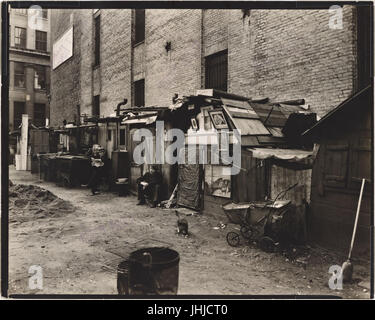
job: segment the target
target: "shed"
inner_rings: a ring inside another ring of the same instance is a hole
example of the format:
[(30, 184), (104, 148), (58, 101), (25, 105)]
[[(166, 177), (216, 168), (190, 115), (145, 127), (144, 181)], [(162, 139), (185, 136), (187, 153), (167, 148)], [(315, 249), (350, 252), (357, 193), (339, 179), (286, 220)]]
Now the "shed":
[(365, 254), (368, 258), (370, 254), (371, 219), (373, 200), (373, 184), (372, 171), (373, 155), (372, 151), (373, 95), (372, 86), (368, 86), (343, 102), (322, 118), (319, 122), (303, 133), (304, 138), (320, 145), (319, 151), (313, 169), (311, 199), (311, 211), (308, 221), (310, 240), (326, 247), (348, 251), (352, 234), (362, 178), (366, 179), (365, 189), (360, 212), (357, 233), (353, 253)]
[[(303, 99), (288, 101), (282, 103), (270, 102), (268, 98), (256, 100), (230, 95), (221, 96), (218, 92), (213, 96), (208, 96), (209, 91), (200, 91), (198, 95), (187, 97), (185, 104), (181, 105), (177, 110), (185, 109), (187, 105), (192, 112), (184, 118), (198, 124), (195, 129), (192, 125), (187, 131), (186, 144), (194, 143), (194, 137), (207, 136), (207, 145), (208, 159), (211, 159), (210, 150), (215, 140), (209, 137), (221, 129), (239, 129), (241, 133), (241, 157), (240, 172), (232, 176), (224, 163), (214, 164), (208, 163), (203, 165), (202, 176), (199, 180), (203, 180), (201, 209), (206, 213), (215, 215), (220, 219), (225, 219), (221, 208), (222, 204), (230, 201), (237, 202), (247, 202), (263, 200), (267, 197), (275, 197), (279, 192), (288, 188), (296, 182), (304, 184), (306, 188), (299, 193), (308, 201), (311, 175), (311, 164), (303, 161), (313, 156), (312, 148), (303, 150), (302, 145), (290, 144), (290, 137), (284, 134), (283, 130), (291, 115), (303, 113), (315, 116), (311, 111), (307, 111)], [(215, 124), (212, 114), (221, 114), (225, 117), (226, 124), (220, 127)], [(291, 200), (295, 200), (294, 194), (289, 193)], [(303, 125), (304, 130), (310, 126)], [(301, 132), (293, 133), (299, 136)], [(309, 168), (306, 164), (310, 164)]]

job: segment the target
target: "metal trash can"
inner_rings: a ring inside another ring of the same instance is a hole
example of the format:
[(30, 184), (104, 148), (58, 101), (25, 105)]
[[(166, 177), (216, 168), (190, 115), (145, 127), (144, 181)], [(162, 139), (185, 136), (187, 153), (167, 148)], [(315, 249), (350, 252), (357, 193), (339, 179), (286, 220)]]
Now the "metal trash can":
[(140, 249), (131, 253), (128, 260), (129, 264), (128, 284), (129, 286), (128, 290), (130, 295), (176, 295), (178, 290), (179, 264), (180, 257), (178, 251), (163, 247), (153, 247)]
[(128, 282), (129, 262), (128, 260), (124, 260), (118, 265), (117, 272), (117, 286), (118, 294), (123, 295), (129, 295)]

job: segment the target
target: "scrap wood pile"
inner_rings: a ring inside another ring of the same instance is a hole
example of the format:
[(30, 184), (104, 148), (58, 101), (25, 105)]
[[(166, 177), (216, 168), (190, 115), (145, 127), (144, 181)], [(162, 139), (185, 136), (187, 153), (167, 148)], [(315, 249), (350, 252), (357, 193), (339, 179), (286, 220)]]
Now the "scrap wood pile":
[(67, 213), (71, 213), (75, 211), (74, 206), (69, 202), (58, 197), (49, 191), (40, 187), (33, 185), (13, 184), (10, 180), (9, 187), (9, 223), (30, 221), (31, 220), (49, 217), (57, 217)]

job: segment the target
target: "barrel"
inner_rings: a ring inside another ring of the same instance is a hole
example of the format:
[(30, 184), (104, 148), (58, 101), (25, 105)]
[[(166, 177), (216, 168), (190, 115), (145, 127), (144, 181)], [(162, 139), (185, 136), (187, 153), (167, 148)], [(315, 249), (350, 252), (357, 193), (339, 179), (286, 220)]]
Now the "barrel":
[(178, 290), (179, 264), (179, 253), (176, 251), (169, 248), (161, 247), (153, 247), (151, 248), (145, 248), (137, 250), (131, 253), (128, 260), (129, 262), (129, 272), (128, 276), (129, 292), (130, 295), (176, 295)]
[(129, 294), (128, 285), (128, 276), (129, 266), (129, 262), (128, 260), (124, 260), (118, 265), (117, 272), (117, 286), (118, 294), (123, 295), (127, 295)]

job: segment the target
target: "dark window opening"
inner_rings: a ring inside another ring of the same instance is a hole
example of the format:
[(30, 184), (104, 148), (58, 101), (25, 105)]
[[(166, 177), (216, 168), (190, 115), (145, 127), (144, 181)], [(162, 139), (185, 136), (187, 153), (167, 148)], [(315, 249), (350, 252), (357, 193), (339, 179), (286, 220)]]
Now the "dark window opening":
[(33, 122), (37, 127), (41, 127), (45, 126), (46, 114), (45, 109), (45, 104), (35, 103), (34, 106), (34, 120)]
[(25, 70), (24, 63), (18, 62), (14, 62), (14, 86), (20, 88), (25, 88)]
[(125, 145), (125, 133), (126, 135), (125, 131), (126, 133), (125, 129), (120, 129), (120, 143), (118, 144), (123, 145)]
[(35, 33), (36, 39), (35, 46), (36, 50), (43, 51), (47, 51), (47, 32), (41, 31), (36, 30), (36, 35)]
[(34, 88), (37, 89), (46, 89), (46, 67), (44, 66), (37, 65), (35, 66), (34, 67), (35, 71), (34, 80)]
[(145, 80), (143, 79), (139, 80), (134, 82), (134, 105), (138, 107), (146, 105), (145, 104)]
[(100, 114), (100, 95), (95, 95), (93, 101), (92, 116), (98, 116), (99, 118)]
[(47, 19), (48, 17), (48, 10), (46, 9), (42, 9), (41, 12), (42, 18)]
[(100, 65), (100, 15), (99, 15), (95, 18), (94, 22), (95, 26), (94, 33), (95, 31), (94, 38), (95, 43), (94, 46), (94, 66), (96, 66)]
[(139, 9), (135, 10), (135, 35), (134, 44), (140, 43), (140, 42), (144, 41), (145, 37), (145, 9)]
[(15, 47), (20, 48), (26, 49), (26, 29), (24, 28), (19, 27), (15, 27), (15, 39), (14, 43)]
[(110, 141), (112, 140), (112, 132), (109, 128), (107, 131), (107, 140)]
[(79, 103), (77, 106), (77, 115), (76, 122), (77, 124), (81, 124), (81, 109)]
[(227, 91), (227, 83), (228, 63), (228, 59), (227, 50), (220, 52), (207, 57), (206, 56), (205, 63), (205, 88), (210, 89), (216, 89), (224, 91)]
[(26, 113), (25, 112), (25, 102), (14, 102), (14, 108), (13, 121), (14, 129), (16, 129), (21, 125), (22, 121), (22, 114)]

